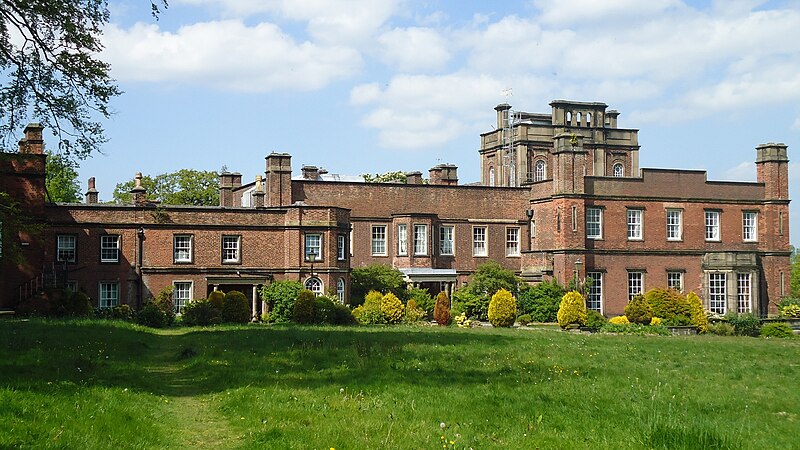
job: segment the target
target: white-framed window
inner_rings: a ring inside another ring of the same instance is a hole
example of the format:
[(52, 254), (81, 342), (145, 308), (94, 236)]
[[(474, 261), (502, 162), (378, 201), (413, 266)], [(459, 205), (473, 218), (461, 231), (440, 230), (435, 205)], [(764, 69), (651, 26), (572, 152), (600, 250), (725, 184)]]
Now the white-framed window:
[(726, 300), (727, 295), (726, 282), (726, 273), (712, 272), (708, 274), (708, 288), (709, 308), (712, 313), (721, 314), (725, 314), (727, 309)]
[(188, 263), (192, 262), (192, 252), (193, 236), (186, 234), (173, 235), (173, 245), (174, 263)]
[(757, 241), (757, 213), (753, 211), (743, 211), (742, 221), (743, 226), (742, 231), (743, 241), (749, 242), (753, 242)]
[(440, 246), (440, 255), (454, 255), (454, 226), (442, 226), (439, 228), (440, 232), (439, 240)]
[(473, 256), (487, 256), (487, 227), (473, 227)]
[(182, 313), (184, 307), (193, 299), (192, 289), (194, 284), (190, 281), (173, 281), (173, 300), (175, 311), (178, 314)]
[(592, 239), (602, 239), (602, 208), (590, 207), (586, 209), (586, 228), (587, 238)]
[(682, 240), (682, 215), (683, 211), (679, 209), (666, 209), (666, 239), (669, 241), (678, 241)]
[(398, 256), (404, 256), (408, 255), (408, 230), (406, 224), (398, 224)]
[(530, 232), (531, 238), (535, 238), (536, 236), (536, 227), (535, 210), (531, 210), (530, 223)]
[(624, 175), (624, 165), (621, 163), (615, 163), (613, 166), (612, 172), (614, 177), (623, 177)]
[(101, 262), (119, 262), (120, 239), (120, 235), (104, 235), (100, 237), (100, 250)]
[(344, 304), (345, 298), (345, 282), (344, 278), (340, 278), (337, 282), (337, 291), (336, 289), (338, 301), (342, 304)]
[(643, 230), (642, 221), (643, 211), (640, 209), (627, 209), (627, 234), (628, 240), (641, 240), (643, 235)]
[(705, 211), (705, 241), (720, 241), (720, 211)]
[(683, 293), (683, 285), (684, 271), (667, 271), (667, 287), (678, 291)]
[(322, 235), (318, 233), (305, 233), (305, 248), (304, 253), (306, 261), (322, 261)]
[(519, 227), (507, 227), (506, 230), (506, 256), (520, 256), (520, 247), (519, 234), (520, 230)]
[(593, 271), (591, 272), (587, 272), (586, 277), (591, 280), (588, 287), (587, 294), (587, 308), (602, 313), (603, 285), (603, 279), (602, 272)]
[(644, 273), (641, 271), (628, 271), (628, 299), (631, 300), (634, 296), (643, 292), (644, 281)]
[(371, 229), (372, 241), (371, 248), (373, 256), (387, 256), (387, 238), (386, 233), (387, 227), (384, 225), (373, 225)]
[(421, 224), (415, 224), (413, 229), (414, 249), (414, 255), (427, 255), (428, 251), (427, 250), (428, 237), (427, 229), (428, 231), (427, 225)]
[(57, 262), (75, 262), (76, 258), (76, 235), (57, 235)]
[(542, 160), (537, 160), (535, 164), (533, 181), (535, 182), (544, 180), (546, 176), (546, 163)]
[(751, 273), (737, 273), (737, 313), (748, 313), (752, 312), (752, 304)]
[(117, 306), (119, 303), (119, 282), (99, 282), (99, 308), (108, 308)]
[(337, 235), (337, 260), (342, 261), (346, 259), (346, 237), (343, 235)]
[(241, 236), (235, 235), (223, 235), (221, 243), (222, 247), (222, 263), (237, 263), (241, 262), (240, 246)]
[(304, 287), (310, 291), (314, 292), (315, 296), (319, 296), (324, 293), (322, 281), (316, 277), (312, 277), (305, 280)]
[(489, 185), (491, 186), (495, 186), (495, 171), (493, 167), (490, 167), (489, 170)]

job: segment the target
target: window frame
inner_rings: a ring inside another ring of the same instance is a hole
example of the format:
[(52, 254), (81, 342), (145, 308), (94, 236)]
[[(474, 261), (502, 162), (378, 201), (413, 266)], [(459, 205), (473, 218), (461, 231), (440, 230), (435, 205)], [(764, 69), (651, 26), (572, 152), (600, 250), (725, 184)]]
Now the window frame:
[[(221, 244), (221, 253), (220, 255), (222, 264), (241, 264), (242, 260), (241, 249), (242, 249), (241, 242), (242, 238), (241, 235), (221, 235), (220, 246)], [(226, 251), (230, 251), (235, 250), (235, 259), (226, 258)], [(226, 240), (229, 242), (235, 242), (235, 249), (227, 248), (226, 247)]]
[[(626, 208), (627, 240), (630, 241), (642, 241), (644, 233), (643, 230), (643, 221), (644, 210), (641, 208)], [(636, 219), (633, 222), (632, 219)]]
[(542, 181), (546, 179), (546, 165), (547, 165), (545, 161), (541, 159), (537, 159), (534, 165), (534, 174), (533, 181), (536, 182)]
[[(454, 236), (455, 228), (453, 225), (441, 225), (439, 228), (439, 254), (442, 256), (455, 256), (454, 240)], [(445, 247), (445, 243), (449, 243), (449, 252)], [(445, 230), (449, 230), (449, 233), (445, 233)]]
[[(194, 288), (192, 280), (173, 280), (173, 297), (174, 309), (176, 314), (181, 314), (183, 309), (188, 305), (188, 302), (192, 301), (194, 293), (193, 288)], [(186, 291), (189, 297), (185, 298), (178, 298), (179, 285), (188, 285), (188, 289)]]
[[(473, 226), (472, 233), (472, 243), (473, 257), (488, 257), (488, 226)], [(482, 240), (477, 239), (479, 230), (482, 231)], [(478, 251), (480, 247), (483, 251)], [(480, 242), (481, 247), (477, 246)]]
[(387, 243), (388, 242), (387, 229), (387, 225), (377, 225), (373, 224), (371, 227), (371, 256), (388, 256)]
[(408, 228), (407, 224), (398, 224), (397, 230), (398, 234), (398, 241), (397, 252), (398, 256), (408, 256)]
[[(743, 242), (758, 242), (758, 211), (742, 211), (742, 238)], [(748, 225), (748, 218), (751, 218), (752, 223)]]
[[(104, 309), (108, 308), (112, 308), (119, 305), (120, 299), (120, 283), (117, 281), (100, 281), (98, 284), (98, 307)], [(104, 287), (113, 287), (115, 295), (114, 297), (107, 297), (106, 295), (108, 292), (104, 290)]]
[[(585, 219), (586, 223), (586, 235), (587, 239), (599, 240), (603, 240), (603, 208), (599, 207), (586, 207), (586, 215)], [(597, 233), (595, 234), (590, 233), (590, 229), (596, 224), (597, 229)], [(597, 213), (597, 221), (592, 220), (593, 211)]]
[[(675, 208), (667, 208), (665, 215), (666, 237), (666, 241), (678, 242), (683, 240), (683, 210)], [(677, 223), (670, 223), (670, 218), (671, 214), (677, 214)], [(677, 231), (677, 236), (671, 236), (671, 230)]]
[[(628, 280), (627, 282), (628, 298), (629, 302), (635, 295), (644, 293), (645, 280), (645, 272), (642, 270), (627, 270), (627, 276)], [(634, 292), (634, 281), (638, 286), (638, 291)], [(638, 277), (638, 281), (636, 280)]]
[[(603, 312), (603, 272), (594, 270), (596, 271), (587, 271), (586, 278), (592, 280), (592, 283), (588, 286), (586, 300), (587, 309), (592, 309), (602, 314)], [(597, 306), (596, 309), (592, 307), (595, 302)]]
[[(667, 270), (667, 289), (674, 289), (680, 292), (684, 292), (684, 276), (685, 272), (681, 270)], [(677, 275), (678, 285), (677, 289), (672, 282), (674, 280)]]
[[(75, 263), (77, 260), (77, 234), (56, 234), (56, 261), (63, 263)], [(65, 247), (62, 248), (61, 243), (62, 238), (71, 238), (72, 245), (71, 248)], [(71, 258), (62, 258), (62, 251), (71, 251)]]
[[(189, 264), (193, 263), (193, 253), (194, 247), (193, 243), (194, 239), (194, 235), (192, 234), (178, 233), (180, 234), (173, 234), (173, 264)], [(178, 240), (179, 239), (187, 238), (188, 246), (185, 250), (183, 247), (179, 249), (186, 252), (188, 256), (184, 259), (179, 259), (178, 257), (179, 253)]]
[[(424, 256), (428, 255), (428, 224), (414, 224), (413, 226), (414, 256)], [(418, 234), (418, 230), (421, 230), (422, 232)], [(417, 247), (419, 243), (421, 246)], [(423, 238), (419, 238), (420, 235)]]
[[(304, 249), (303, 254), (304, 262), (315, 262), (324, 261), (322, 253), (323, 249), (323, 234), (319, 232), (305, 232), (304, 235)], [(316, 248), (317, 251), (316, 258), (313, 260), (309, 257), (311, 248)], [(317, 245), (309, 245), (310, 241), (313, 241), (313, 238), (317, 238)]]
[(717, 210), (705, 210), (704, 213), (705, 241), (710, 242), (721, 242), (721, 213)]
[[(105, 264), (112, 263), (119, 263), (120, 259), (121, 240), (121, 236), (118, 234), (105, 234), (100, 236), (100, 262)], [(115, 246), (111, 247), (106, 245), (106, 241), (110, 238), (115, 238)], [(105, 257), (103, 253), (107, 251), (113, 251), (115, 256), (112, 258)]]
[[(615, 177), (624, 177), (625, 171), (625, 169), (624, 164), (620, 163), (621, 162), (617, 162), (612, 165), (612, 176)], [(616, 169), (620, 169), (619, 171)]]
[(727, 313), (727, 272), (708, 272), (707, 276), (708, 284), (708, 292), (709, 310), (713, 313), (723, 315)]
[[(324, 294), (324, 284), (320, 278), (316, 276), (311, 276), (306, 279), (303, 284), (304, 288), (315, 293), (315, 298)], [(318, 289), (315, 287), (318, 286)]]
[(345, 261), (347, 257), (346, 244), (346, 239), (345, 235), (339, 234), (337, 237), (337, 261)]
[[(506, 252), (505, 250), (506, 257), (518, 257), (521, 255), (520, 246), (520, 227), (506, 227)], [(515, 232), (515, 237), (513, 240), (509, 237), (511, 232)]]
[[(736, 277), (737, 293), (737, 313), (752, 313), (753, 308), (752, 285), (752, 273), (748, 272), (738, 272)], [(742, 282), (746, 279), (746, 283)]]
[(336, 285), (337, 287), (336, 294), (337, 292), (337, 297), (339, 301), (339, 303), (344, 304), (345, 302), (346, 283), (344, 279), (345, 278), (339, 278)]

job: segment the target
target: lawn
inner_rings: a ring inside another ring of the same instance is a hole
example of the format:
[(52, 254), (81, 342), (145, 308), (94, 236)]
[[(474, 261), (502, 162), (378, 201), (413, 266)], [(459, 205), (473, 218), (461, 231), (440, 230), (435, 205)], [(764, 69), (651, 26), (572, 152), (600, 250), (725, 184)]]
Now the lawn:
[(419, 327), (282, 327), (258, 325), (235, 327), (153, 330), (123, 323), (99, 321), (0, 320), (0, 448), (184, 448), (411, 449), (474, 448), (555, 449), (730, 448), (735, 449), (800, 448), (800, 341), (735, 337), (651, 337), (571, 334), (553, 330), (510, 330)]

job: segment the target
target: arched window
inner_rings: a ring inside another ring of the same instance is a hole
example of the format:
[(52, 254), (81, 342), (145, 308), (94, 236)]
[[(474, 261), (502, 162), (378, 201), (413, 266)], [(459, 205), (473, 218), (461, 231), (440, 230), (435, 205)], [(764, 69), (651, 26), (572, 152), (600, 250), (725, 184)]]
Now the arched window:
[(586, 125), (590, 127), (592, 126), (592, 114), (589, 112), (587, 112), (586, 115)]
[(314, 292), (315, 296), (319, 296), (323, 294), (323, 283), (319, 278), (315, 277), (310, 277), (312, 278), (307, 279), (305, 283), (305, 288), (313, 292)]
[(345, 288), (345, 282), (343, 278), (340, 278), (337, 282), (337, 296), (340, 303), (344, 304)]
[(572, 120), (572, 113), (569, 111), (568, 110), (565, 114), (565, 121), (567, 125), (570, 125)]
[(624, 167), (622, 163), (617, 163), (613, 165), (613, 176), (616, 177), (623, 177), (624, 175)]
[(541, 181), (545, 179), (546, 173), (546, 166), (544, 160), (537, 160), (535, 164), (534, 178), (533, 181)]
[(583, 125), (582, 122), (582, 114), (581, 112), (577, 112), (576, 117), (576, 124), (579, 126)]
[(495, 172), (493, 167), (490, 167), (489, 170), (489, 186), (495, 186)]

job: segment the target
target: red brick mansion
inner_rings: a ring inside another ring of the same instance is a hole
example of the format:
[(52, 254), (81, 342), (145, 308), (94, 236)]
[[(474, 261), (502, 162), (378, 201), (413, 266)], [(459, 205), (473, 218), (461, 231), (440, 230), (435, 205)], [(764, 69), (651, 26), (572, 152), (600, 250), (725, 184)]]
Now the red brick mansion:
[(587, 294), (588, 306), (609, 315), (620, 314), (631, 295), (659, 286), (698, 292), (709, 312), (748, 311), (764, 315), (775, 311), (774, 303), (789, 292), (790, 257), (788, 227), (788, 162), (786, 145), (769, 143), (756, 147), (757, 182), (709, 182), (704, 171), (638, 168), (638, 130), (617, 128), (617, 112), (600, 103), (554, 101), (548, 114), (512, 111), (510, 105), (497, 105), (497, 130), (480, 135), (481, 183), (459, 186), (456, 166), (439, 165), (431, 169), (426, 183), (419, 172), (408, 173), (406, 184), (345, 181), (311, 165), (302, 167), (302, 176), (293, 178), (290, 155), (274, 153), (267, 156), (264, 175), (245, 185), (238, 173), (221, 174), (219, 207), (168, 206), (149, 203), (141, 185), (133, 189), (133, 204), (100, 204), (92, 177), (83, 204), (49, 203), (45, 191), (42, 128), (35, 124), (28, 125), (18, 153), (0, 155), (0, 192), (8, 192), (28, 214), (47, 225), (39, 236), (3, 231), (4, 242), (18, 242), (25, 260), (21, 265), (3, 256), (0, 291), (11, 296), (1, 299), (0, 308), (13, 308), (50, 276), (60, 276), (71, 288), (83, 290), (101, 307), (125, 303), (136, 306), (170, 284), (177, 303), (204, 297), (212, 290), (239, 290), (252, 296), (254, 314), (260, 311), (257, 289), (273, 280), (295, 279), (318, 293), (331, 292), (348, 301), (351, 268), (380, 263), (398, 267), (410, 282), (435, 292), (460, 287), (480, 264), (493, 259), (531, 283), (552, 277), (564, 283), (575, 277), (593, 279)]

